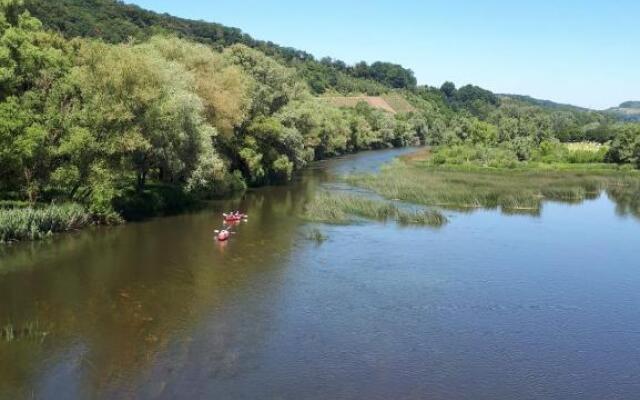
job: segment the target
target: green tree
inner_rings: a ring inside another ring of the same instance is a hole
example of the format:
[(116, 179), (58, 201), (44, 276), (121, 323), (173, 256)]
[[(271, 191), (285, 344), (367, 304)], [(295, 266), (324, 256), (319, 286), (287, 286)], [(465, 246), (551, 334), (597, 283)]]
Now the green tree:
[(0, 166), (1, 170), (0, 174), (6, 190), (17, 189), (31, 201), (37, 200), (44, 185), (48, 181), (53, 162), (51, 148), (55, 146), (59, 138), (58, 132), (50, 130), (46, 106), (47, 98), (56, 80), (68, 73), (71, 64), (68, 44), (58, 35), (45, 31), (39, 21), (22, 9), (22, 2), (15, 0), (3, 0), (0, 4)]

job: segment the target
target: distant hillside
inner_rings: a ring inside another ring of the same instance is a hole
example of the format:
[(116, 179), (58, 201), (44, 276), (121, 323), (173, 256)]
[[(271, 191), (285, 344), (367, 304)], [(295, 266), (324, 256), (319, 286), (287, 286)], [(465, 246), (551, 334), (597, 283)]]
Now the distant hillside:
[(514, 99), (526, 103), (533, 105), (539, 106), (544, 108), (556, 110), (575, 111), (582, 112), (593, 111), (589, 109), (568, 104), (559, 103), (548, 100), (537, 99), (530, 96), (525, 95), (505, 94), (501, 94), (498, 96)]
[(621, 103), (619, 106), (619, 108), (640, 108), (640, 101), (628, 101)]
[(157, 34), (168, 33), (212, 46), (218, 49), (240, 43), (259, 50), (285, 64), (296, 69), (301, 77), (306, 80), (313, 92), (319, 94), (331, 89), (344, 93), (365, 93), (378, 96), (392, 88), (412, 88), (416, 86), (416, 80), (412, 71), (397, 64), (385, 62), (375, 62), (369, 65), (363, 61), (350, 67), (342, 61), (328, 58), (317, 60), (310, 53), (289, 47), (284, 47), (269, 41), (257, 40), (237, 28), (229, 27), (217, 23), (191, 20), (154, 12), (116, 0), (25, 0), (25, 4), (32, 14), (43, 22), (46, 27), (60, 32), (68, 37), (91, 37), (100, 38), (111, 43), (125, 42), (131, 38), (144, 39)]
[(640, 101), (627, 101), (622, 103), (617, 107), (611, 108), (605, 111), (608, 113), (624, 120), (635, 121), (640, 121)]

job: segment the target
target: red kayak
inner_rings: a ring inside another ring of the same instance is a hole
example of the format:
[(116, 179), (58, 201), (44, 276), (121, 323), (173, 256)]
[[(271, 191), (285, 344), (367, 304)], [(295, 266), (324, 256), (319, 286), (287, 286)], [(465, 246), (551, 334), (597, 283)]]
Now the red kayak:
[(241, 221), (247, 218), (247, 214), (241, 213), (236, 214), (234, 213), (223, 213), (223, 215), (224, 221), (229, 222), (234, 222)]
[(216, 237), (218, 241), (224, 241), (228, 240), (231, 234), (229, 231), (225, 230), (222, 230), (217, 233)]

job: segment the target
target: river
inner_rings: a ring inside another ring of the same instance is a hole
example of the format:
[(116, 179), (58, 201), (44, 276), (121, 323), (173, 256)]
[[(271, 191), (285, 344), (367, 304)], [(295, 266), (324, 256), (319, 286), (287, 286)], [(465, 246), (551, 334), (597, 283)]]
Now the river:
[[(5, 399), (437, 399), (638, 399), (640, 381), (640, 221), (620, 213), (606, 195), (577, 204), (545, 203), (540, 215), (504, 215), (492, 209), (466, 213), (446, 211), (450, 223), (441, 228), (400, 227), (392, 223), (365, 222), (348, 225), (309, 224), (299, 218), (302, 209), (318, 189), (351, 190), (336, 181), (336, 174), (373, 170), (404, 150), (365, 153), (319, 163), (299, 174), (290, 185), (253, 189), (238, 199), (214, 202), (199, 212), (58, 236), (45, 242), (23, 243), (3, 248), (0, 253), (0, 328), (9, 323), (15, 332), (0, 341), (0, 398)], [(233, 208), (247, 210), (249, 217), (229, 242), (222, 245), (213, 240), (213, 230), (221, 226), (220, 212)], [(324, 243), (307, 239), (314, 228), (328, 237)]]

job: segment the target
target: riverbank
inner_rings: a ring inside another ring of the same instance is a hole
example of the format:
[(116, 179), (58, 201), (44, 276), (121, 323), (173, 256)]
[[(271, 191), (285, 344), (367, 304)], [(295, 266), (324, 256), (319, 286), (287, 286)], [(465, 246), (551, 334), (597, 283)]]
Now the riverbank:
[[(240, 177), (236, 177), (208, 195), (188, 192), (179, 186), (150, 182), (141, 191), (131, 187), (120, 191), (120, 195), (109, 206), (97, 210), (79, 203), (70, 202), (60, 203), (30, 203), (26, 201), (10, 200), (0, 200), (0, 245), (20, 241), (45, 239), (59, 233), (77, 231), (92, 225), (115, 225), (135, 221), (143, 221), (151, 218), (175, 215), (199, 209), (212, 200), (223, 200), (237, 197), (248, 189)], [(420, 221), (433, 218), (430, 213), (415, 213), (398, 211), (393, 213), (406, 224), (425, 223)], [(367, 151), (350, 153), (343, 156), (366, 156)], [(368, 150), (384, 156), (386, 150)], [(408, 146), (396, 148), (400, 151), (410, 151)], [(341, 158), (337, 155), (317, 162)], [(265, 183), (257, 189), (270, 186)], [(294, 173), (302, 173), (304, 168)], [(376, 166), (379, 161), (374, 157)], [(428, 225), (437, 224), (429, 221)]]

